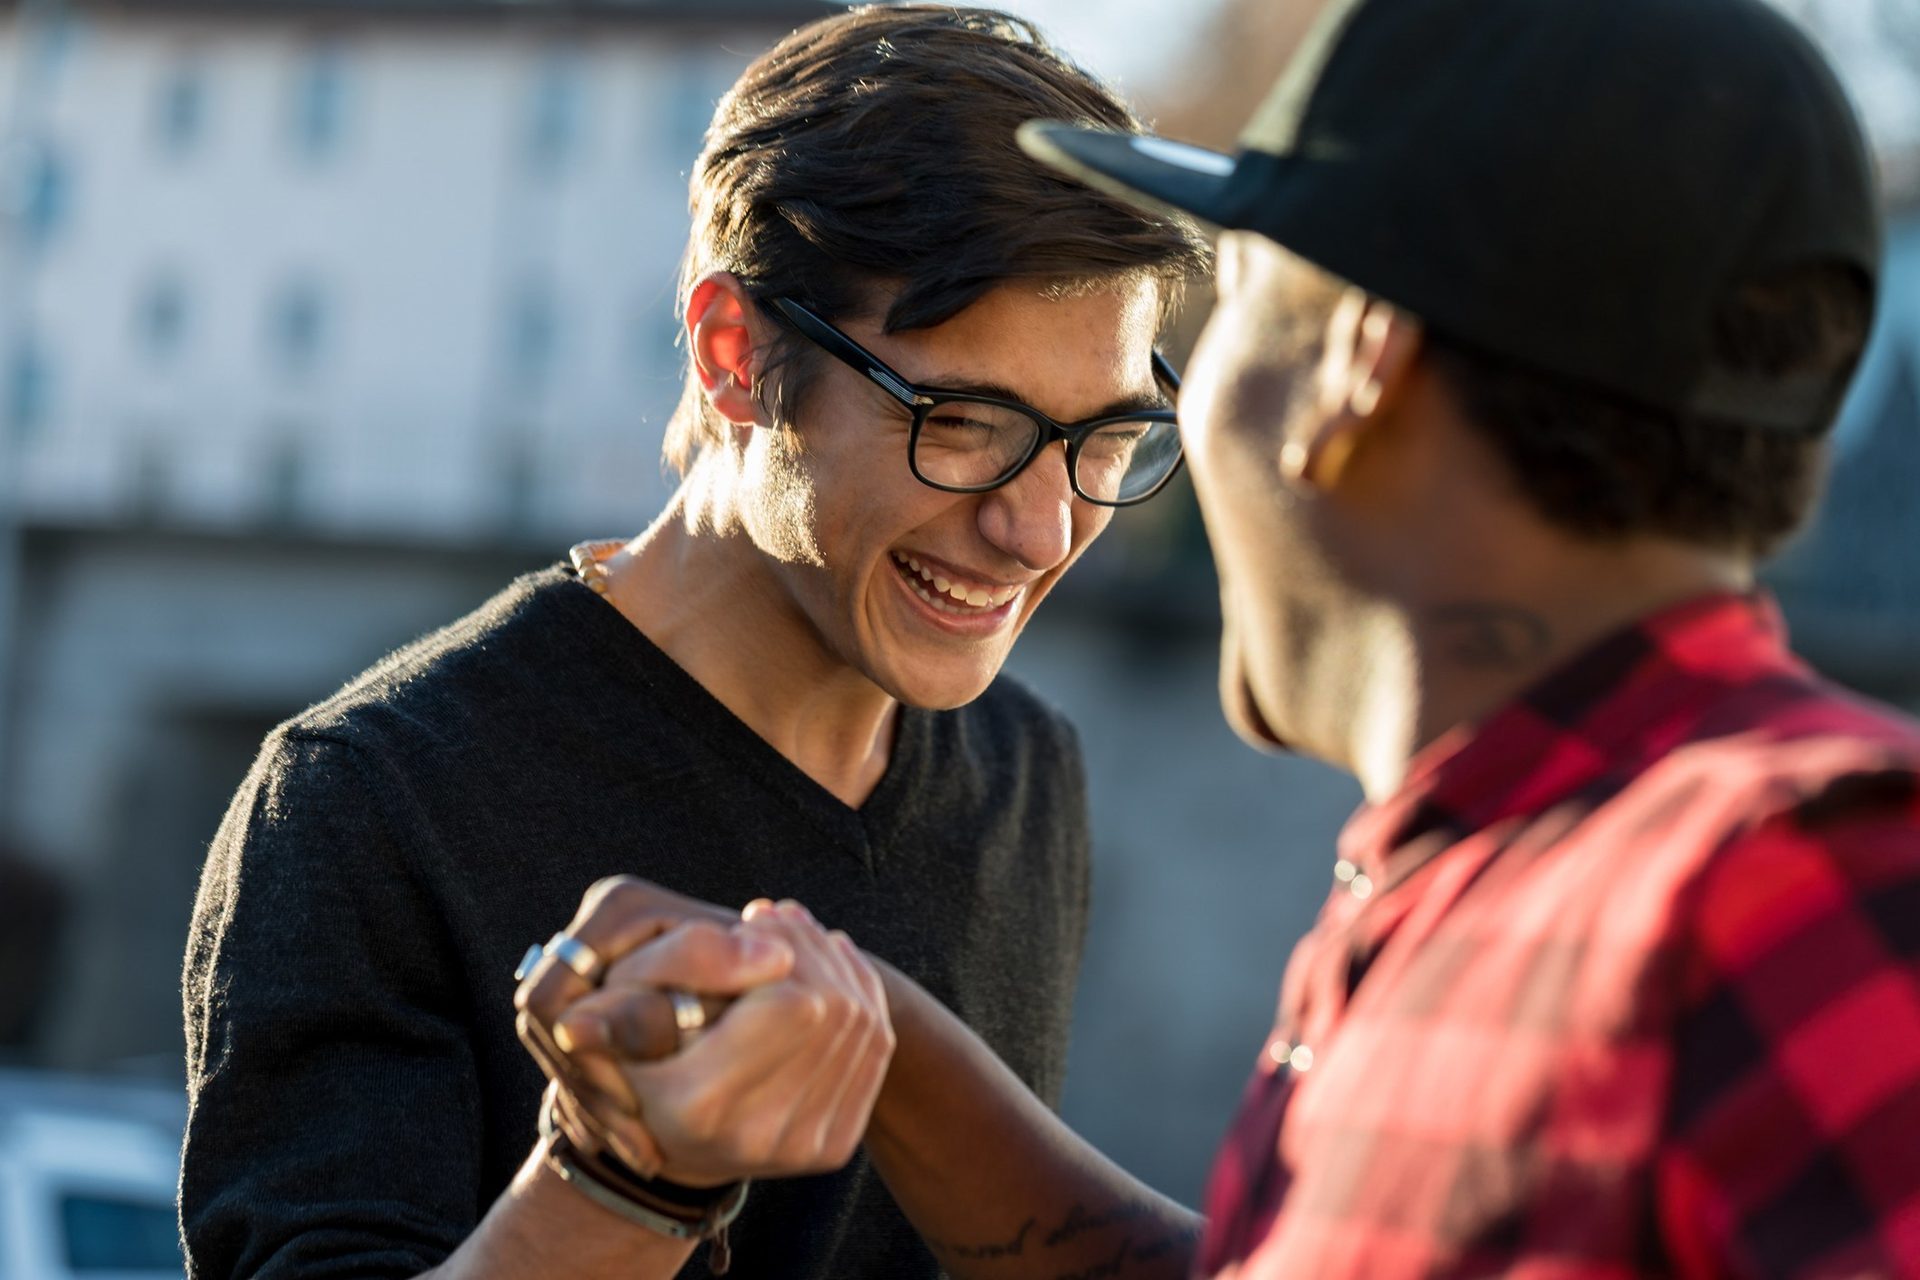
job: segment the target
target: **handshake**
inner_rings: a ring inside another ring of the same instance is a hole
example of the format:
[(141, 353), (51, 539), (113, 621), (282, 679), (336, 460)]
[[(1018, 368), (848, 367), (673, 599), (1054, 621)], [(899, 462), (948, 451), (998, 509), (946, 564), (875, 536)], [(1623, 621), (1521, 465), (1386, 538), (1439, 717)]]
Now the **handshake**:
[(542, 1114), (545, 1158), (581, 1191), (627, 1217), (684, 1239), (719, 1235), (744, 1196), (745, 1179), (827, 1172), (846, 1164), (862, 1140), (895, 1046), (881, 970), (842, 933), (826, 931), (799, 903), (758, 900), (736, 915), (623, 876), (594, 885), (566, 931), (527, 954), (515, 999), (519, 1035), (550, 1080)]

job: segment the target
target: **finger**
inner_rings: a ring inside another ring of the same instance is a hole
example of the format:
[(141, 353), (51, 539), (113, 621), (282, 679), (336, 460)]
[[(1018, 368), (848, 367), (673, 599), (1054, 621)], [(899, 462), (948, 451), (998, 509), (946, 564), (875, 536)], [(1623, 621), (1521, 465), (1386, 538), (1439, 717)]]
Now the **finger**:
[(878, 967), (872, 961), (846, 933), (836, 930), (832, 935), (836, 944), (846, 956), (859, 978), (859, 985), (872, 1006), (890, 1017), (890, 1009), (885, 984)]
[(602, 989), (621, 987), (673, 988), (712, 995), (736, 995), (751, 988), (784, 979), (791, 973), (795, 959), (790, 941), (764, 927), (736, 923), (728, 928), (706, 921), (688, 921), (675, 926), (624, 957), (609, 970)]
[(661, 1166), (662, 1158), (656, 1142), (637, 1117), (607, 1110), (561, 1089), (556, 1096), (556, 1115), (572, 1140), (590, 1154), (609, 1153), (644, 1176), (654, 1176)]
[[(666, 992), (651, 988), (620, 989), (598, 991), (571, 1005), (555, 1028), (556, 1037), (571, 1055), (602, 1054), (634, 1062), (655, 1061), (669, 1056), (683, 1047), (674, 1005)], [(732, 1001), (723, 997), (700, 997), (707, 1025), (715, 1024)]]
[[(609, 965), (684, 919), (702, 919), (724, 922), (738, 919), (733, 913), (712, 905), (679, 895), (629, 875), (602, 880), (590, 887), (566, 932), (591, 949)], [(566, 1003), (591, 988), (586, 979), (553, 956), (543, 957), (516, 993), (516, 1007), (531, 1010), (535, 1017), (550, 1026)]]
[(835, 1113), (867, 1041), (874, 1013), (861, 991), (849, 954), (799, 904), (782, 904), (778, 910), (803, 967), (821, 987), (842, 1025), (830, 1039), (820, 1042), (810, 1070), (805, 1060), (796, 1058), (787, 1079), (764, 1082), (763, 1089), (788, 1090), (788, 1111), (777, 1145), (793, 1157), (809, 1161), (816, 1159), (828, 1120)]
[(830, 935), (803, 905), (790, 899), (778, 904), (764, 921), (770, 926), (777, 921), (780, 935), (807, 959), (803, 967), (796, 961), (796, 975), (808, 981), (816, 981), (834, 989), (843, 989), (854, 980), (843, 952), (832, 944)]
[[(540, 960), (516, 992), (515, 1006), (550, 1028), (569, 1004), (594, 988), (578, 973), (555, 956), (547, 955)], [(657, 914), (618, 922), (617, 930), (611, 923), (589, 931), (614, 940), (603, 947), (575, 934), (576, 938), (592, 948), (606, 962), (672, 929), (680, 919)]]
[[(660, 987), (717, 994), (731, 994), (787, 977), (795, 958), (789, 941), (765, 929), (739, 925), (726, 929), (705, 921), (681, 923), (624, 958), (609, 971), (603, 988), (574, 1002), (563, 1011), (554, 1028), (556, 1040), (569, 1052), (601, 1051), (646, 1061), (673, 1054), (682, 1039), (671, 1004)], [(702, 1004), (711, 1022), (725, 1006), (724, 1001)]]
[(791, 907), (785, 911), (757, 913), (753, 926), (776, 930), (795, 950), (794, 977), (744, 994), (720, 1022), (685, 1051), (662, 1062), (622, 1064), (643, 1105), (672, 1175), (737, 1177), (768, 1166), (770, 1158), (790, 1145), (788, 1131), (798, 1110), (805, 1114), (798, 1131), (817, 1145), (820, 1125), (844, 1087), (830, 1078), (843, 1063), (852, 1066), (864, 1037), (854, 1034), (871, 1021), (871, 1011), (850, 987), (854, 979), (845, 957), (811, 918)]
[(846, 1044), (820, 1078), (818, 1097), (809, 1099), (806, 1109), (796, 1109), (792, 1138), (796, 1155), (811, 1149), (818, 1153), (822, 1168), (837, 1167), (850, 1157), (866, 1129), (895, 1046), (884, 983), (877, 968), (843, 931), (827, 933), (826, 940), (848, 975), (848, 989), (855, 994), (862, 1008), (862, 1033)]
[(797, 1092), (801, 1067), (812, 1069), (811, 1053), (796, 1063), (796, 1047), (818, 1042), (828, 1002), (818, 993), (790, 980), (756, 989), (739, 998), (721, 1021), (682, 1051), (658, 1062), (623, 1062), (622, 1069), (641, 1100), (649, 1127), (665, 1156), (670, 1175), (712, 1175), (722, 1181), (754, 1174), (729, 1159), (747, 1135), (760, 1134), (769, 1148), (780, 1131)]
[(854, 1068), (848, 1075), (848, 1085), (840, 1097), (821, 1137), (822, 1148), (831, 1154), (845, 1153), (848, 1158), (864, 1136), (892, 1057), (893, 1040), (890, 1030), (884, 1035), (875, 1035), (864, 1045)]
[(575, 1094), (607, 1110), (637, 1113), (639, 1104), (631, 1086), (615, 1065), (602, 1056), (578, 1057), (569, 1053), (536, 1021), (524, 1011), (516, 1016), (516, 1027), (521, 1039), (551, 1081), (562, 1090)]

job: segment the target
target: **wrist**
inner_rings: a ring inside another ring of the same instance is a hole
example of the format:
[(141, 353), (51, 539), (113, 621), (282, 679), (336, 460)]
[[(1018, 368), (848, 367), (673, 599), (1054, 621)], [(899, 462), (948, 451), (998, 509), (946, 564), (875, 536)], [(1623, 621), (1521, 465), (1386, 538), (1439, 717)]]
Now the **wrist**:
[(541, 1164), (576, 1193), (599, 1208), (655, 1236), (691, 1246), (703, 1240), (710, 1244), (709, 1269), (715, 1276), (724, 1274), (730, 1263), (728, 1229), (744, 1207), (750, 1183), (741, 1181), (712, 1188), (700, 1188), (657, 1178), (646, 1178), (609, 1156), (582, 1153), (557, 1123), (551, 1102), (540, 1111), (540, 1143), (536, 1151)]

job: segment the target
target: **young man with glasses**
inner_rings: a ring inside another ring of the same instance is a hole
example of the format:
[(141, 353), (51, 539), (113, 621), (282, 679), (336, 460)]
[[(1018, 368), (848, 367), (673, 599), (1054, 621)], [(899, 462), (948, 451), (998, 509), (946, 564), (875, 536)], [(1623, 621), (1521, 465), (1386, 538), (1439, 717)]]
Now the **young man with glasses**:
[[(1183, 283), (1207, 261), (1194, 233), (1116, 202), (1089, 205), (1077, 187), (1016, 151), (1013, 128), (1036, 113), (1133, 130), (1128, 109), (1018, 21), (988, 11), (909, 6), (854, 10), (802, 28), (754, 63), (722, 102), (692, 178), (693, 227), (680, 292), (690, 378), (666, 448), (685, 476), (667, 511), (637, 539), (575, 547), (570, 564), (524, 578), (472, 616), (395, 656), (273, 734), (213, 844), (185, 973), (191, 1109), (181, 1212), (194, 1277), (675, 1275), (693, 1244), (644, 1224), (729, 1218), (733, 1263), (747, 1276), (933, 1278), (939, 1268), (862, 1157), (847, 1166), (893, 1042), (870, 963), (809, 920), (769, 913), (763, 927), (708, 937), (780, 975), (702, 1036), (648, 1112), (656, 1128), (711, 1138), (696, 1160), (535, 1142), (543, 1078), (515, 1039), (515, 961), (606, 878), (631, 872), (735, 909), (759, 897), (797, 897), (951, 1005), (1043, 1097), (1057, 1094), (1086, 909), (1087, 829), (1078, 744), (1062, 719), (998, 672), (1016, 635), (1118, 507), (1151, 497), (1179, 466), (1171, 377), (1153, 347)], [(537, 955), (539, 972), (596, 973), (644, 931), (626, 939), (556, 940)], [(757, 1184), (742, 1210), (729, 1176), (833, 1169), (823, 1176)], [(715, 1125), (715, 1093), (731, 1080), (752, 1097)], [(576, 1120), (561, 1097), (548, 1123)]]

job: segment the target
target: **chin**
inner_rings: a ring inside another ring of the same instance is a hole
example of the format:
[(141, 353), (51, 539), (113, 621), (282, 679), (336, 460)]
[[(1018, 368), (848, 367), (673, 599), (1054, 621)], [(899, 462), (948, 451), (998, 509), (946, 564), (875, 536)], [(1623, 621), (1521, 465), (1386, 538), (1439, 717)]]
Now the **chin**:
[(890, 673), (891, 678), (877, 679), (876, 683), (900, 703), (920, 709), (937, 711), (952, 710), (972, 702), (982, 695), (998, 676), (998, 664), (983, 672), (969, 665), (964, 669), (941, 671), (920, 670), (902, 673)]

